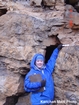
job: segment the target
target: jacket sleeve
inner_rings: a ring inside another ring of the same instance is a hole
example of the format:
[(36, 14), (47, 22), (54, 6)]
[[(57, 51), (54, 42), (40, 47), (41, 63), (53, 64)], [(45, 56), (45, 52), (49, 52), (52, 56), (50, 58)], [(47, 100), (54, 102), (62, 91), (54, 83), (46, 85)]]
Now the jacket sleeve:
[(53, 72), (56, 61), (56, 60), (58, 56), (59, 51), (57, 47), (53, 52), (51, 56), (46, 65), (46, 70), (50, 72), (51, 74)]
[(26, 76), (25, 79), (24, 83), (24, 87), (25, 91), (29, 92), (33, 92), (39, 90), (41, 87), (41, 82), (31, 82), (28, 76)]

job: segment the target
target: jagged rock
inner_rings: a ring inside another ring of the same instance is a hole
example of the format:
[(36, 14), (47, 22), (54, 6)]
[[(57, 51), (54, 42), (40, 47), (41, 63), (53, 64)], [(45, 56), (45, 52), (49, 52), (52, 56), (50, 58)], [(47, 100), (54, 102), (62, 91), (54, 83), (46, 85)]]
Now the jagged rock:
[[(75, 45), (75, 44), (79, 45), (79, 30), (75, 30), (79, 27), (78, 17), (77, 17), (79, 14), (73, 8), (73, 12), (77, 16), (73, 18), (76, 18), (73, 20), (74, 24), (73, 28), (71, 28), (67, 25), (69, 25), (68, 21), (66, 21), (64, 17), (65, 9), (67, 13), (67, 9), (69, 8), (65, 8), (63, 0), (57, 0), (56, 7), (57, 10), (44, 10), (36, 8), (35, 9), (36, 11), (32, 10), (35, 8), (29, 7), (26, 7), (20, 4), (20, 2), (12, 3), (14, 2), (9, 2), (3, 3), (3, 6), (6, 6), (7, 12), (6, 14), (1, 16), (0, 19), (0, 72), (1, 70), (0, 77), (0, 101), (0, 105), (12, 105), (11, 100), (13, 101), (17, 96), (19, 98), (17, 103), (15, 102), (16, 105), (21, 105), (21, 103), (25, 105), (27, 103), (29, 96), (19, 96), (19, 95), (24, 93), (25, 92), (23, 88), (24, 77), (20, 75), (25, 75), (30, 69), (30, 62), (34, 54), (39, 52), (40, 53), (45, 54), (46, 50), (46, 48), (50, 47), (52, 45), (56, 45), (56, 46), (61, 43), (66, 44)], [(77, 97), (75, 98), (79, 100), (79, 94), (73, 92), (78, 91), (79, 91), (78, 86), (79, 88), (79, 77), (78, 68), (79, 50), (78, 46), (76, 47), (64, 47), (60, 52), (57, 61), (55, 69), (54, 77), (55, 85), (55, 90), (56, 92), (55, 97), (56, 101), (58, 99), (62, 100), (68, 99), (68, 97), (73, 93)]]
[[(78, 59), (79, 57), (79, 47), (77, 46), (72, 46), (74, 47), (69, 47), (63, 48), (61, 52), (60, 53), (59, 58), (57, 60), (57, 64), (55, 69), (54, 76), (56, 91), (56, 96), (59, 100), (63, 99), (61, 100), (66, 100), (75, 101), (77, 103), (78, 101), (79, 93), (75, 93), (78, 91), (78, 87), (79, 83), (78, 85), (79, 75), (78, 71), (79, 67), (78, 65), (79, 63)], [(59, 94), (58, 90), (59, 91), (61, 92), (60, 96)]]
[(38, 0), (40, 1), (36, 0), (30, 0), (30, 5), (35, 6), (55, 6), (57, 2), (58, 3), (62, 3), (63, 5), (64, 1), (65, 0), (55, 0), (57, 1), (53, 0)]
[(42, 0), (43, 4), (43, 5), (48, 6), (52, 6), (56, 5), (56, 1), (54, 0)]
[[(67, 23), (67, 25), (68, 29), (70, 24), (71, 24), (73, 29), (79, 29), (79, 21), (78, 16), (79, 18), (79, 13), (70, 5), (66, 5), (66, 6), (65, 10), (66, 8), (65, 16), (65, 20)], [(70, 23), (71, 20), (72, 23)], [(69, 25), (68, 26), (68, 24), (69, 24)]]
[[(6, 99), (7, 97), (10, 97), (14, 95), (17, 96), (17, 94), (20, 94), (24, 92), (23, 82), (24, 81), (23, 78), (19, 74), (13, 74), (13, 73), (6, 70), (2, 70), (2, 71), (0, 69), (1, 73), (0, 73), (0, 80), (1, 82), (0, 82), (0, 102), (2, 103), (0, 105), (4, 105), (3, 103), (6, 103)], [(7, 101), (8, 102), (8, 101)], [(11, 104), (11, 103), (10, 103)], [(7, 104), (6, 104), (7, 105)], [(8, 104), (9, 105), (9, 104)]]
[(41, 4), (42, 0), (30, 0), (30, 5), (32, 6), (36, 5), (34, 6), (41, 6)]
[[(24, 92), (23, 87), (23, 79), (21, 76), (21, 75), (25, 75), (29, 70), (29, 64), (31, 59), (33, 55), (39, 51), (39, 53), (43, 53), (44, 54), (46, 46), (48, 46), (47, 43), (43, 43), (45, 42), (43, 41), (47, 39), (49, 46), (53, 44), (54, 45), (60, 43), (59, 39), (57, 42), (57, 32), (56, 35), (51, 33), (54, 31), (58, 30), (60, 29), (55, 27), (57, 26), (61, 26), (61, 28), (64, 23), (63, 24), (63, 19), (58, 19), (58, 17), (63, 17), (59, 15), (58, 14), (58, 10), (57, 13), (54, 12), (54, 13), (50, 11), (48, 14), (50, 15), (48, 16), (45, 15), (48, 13), (38, 13), (32, 12), (32, 10), (28, 8), (27, 8), (24, 10), (25, 7), (22, 6), (21, 10), (19, 6), (19, 13), (16, 13), (16, 12), (18, 5), (17, 5), (15, 10), (13, 11), (15, 12), (7, 12), (7, 14), (1, 16), (0, 19), (0, 56), (0, 60), (1, 64), (0, 68), (1, 72), (2, 70), (5, 72), (2, 72), (0, 77), (1, 79), (1, 92), (4, 92), (2, 93), (1, 94), (2, 98), (0, 97), (1, 102), (8, 103), (10, 103), (10, 97), (12, 97), (11, 100), (13, 100), (13, 95), (15, 96), (20, 94)], [(57, 14), (57, 17), (52, 19), (53, 15)], [(52, 35), (52, 40), (50, 43), (50, 39)], [(24, 13), (22, 15), (22, 10), (23, 8)], [(47, 20), (44, 19), (48, 18), (47, 19)], [(8, 5), (10, 5), (9, 3)], [(29, 13), (28, 11), (29, 9)], [(49, 36), (50, 38), (48, 38)], [(14, 7), (15, 9), (15, 6)]]
[[(18, 74), (13, 74), (12, 72), (6, 71), (1, 71), (0, 76), (0, 81), (1, 79), (0, 86), (0, 97), (1, 95), (4, 99), (6, 96), (10, 96), (22, 93), (23, 91), (24, 93), (23, 84), (23, 78)], [(0, 98), (1, 100), (1, 96)]]

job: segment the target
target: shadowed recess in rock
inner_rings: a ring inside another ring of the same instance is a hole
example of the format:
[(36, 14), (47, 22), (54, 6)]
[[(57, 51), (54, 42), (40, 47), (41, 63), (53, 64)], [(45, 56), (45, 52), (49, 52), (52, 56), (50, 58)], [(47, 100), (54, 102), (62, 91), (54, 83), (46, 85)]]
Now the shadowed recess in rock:
[(66, 5), (67, 4), (71, 4), (69, 5), (75, 6), (78, 2), (78, 0), (65, 0)]
[(79, 0), (65, 0), (65, 3), (69, 5), (72, 5), (77, 11), (78, 13), (79, 11)]
[(45, 62), (46, 64), (49, 59), (52, 53), (57, 46), (58, 45), (51, 45), (47, 47), (46, 48), (45, 58)]
[(18, 100), (18, 96), (10, 96), (12, 97), (7, 97), (6, 99), (6, 103), (3, 105), (15, 105), (16, 104)]
[[(56, 36), (51, 36), (51, 39), (52, 39), (50, 45), (46, 47), (46, 49), (45, 49), (45, 63), (47, 63), (47, 61), (50, 59), (51, 54), (52, 54), (55, 48), (57, 48), (57, 47), (61, 43), (58, 37), (58, 34)], [(53, 38), (53, 39), (52, 38)]]
[(7, 9), (0, 9), (0, 16), (1, 16), (7, 13)]

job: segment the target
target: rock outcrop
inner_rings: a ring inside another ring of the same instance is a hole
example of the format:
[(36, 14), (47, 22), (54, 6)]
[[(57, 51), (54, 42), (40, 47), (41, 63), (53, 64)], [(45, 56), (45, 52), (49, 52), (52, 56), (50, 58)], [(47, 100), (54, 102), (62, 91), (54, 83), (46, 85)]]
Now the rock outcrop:
[[(79, 94), (78, 90), (79, 82), (78, 84), (79, 78), (78, 79), (79, 75), (79, 72), (78, 74), (79, 66), (79, 59), (78, 61), (79, 57), (79, 46), (69, 46), (71, 47), (63, 48), (62, 51), (61, 50), (60, 54), (57, 60), (57, 65), (55, 67), (55, 71), (53, 75), (54, 76), (55, 86), (55, 91), (56, 99), (61, 100), (65, 100), (67, 104), (68, 105), (74, 105), (79, 103)], [(63, 104), (64, 105), (66, 104), (62, 102)], [(70, 100), (69, 102), (67, 101)]]
[[(13, 3), (15, 2), (1, 2), (1, 9), (2, 7), (6, 8), (7, 12), (0, 17), (0, 82), (0, 105), (30, 105), (29, 96), (24, 90), (23, 83), (24, 85), (24, 78), (30, 69), (29, 65), (33, 55), (38, 52), (43, 54), (47, 51), (46, 48), (50, 48), (53, 44), (52, 51), (59, 44), (61, 43), (66, 44), (71, 44), (69, 45), (73, 47), (65, 47), (60, 51), (55, 68), (55, 71), (53, 75), (55, 84), (55, 100), (67, 100), (79, 102), (79, 92), (78, 94), (79, 88), (78, 90), (79, 83), (78, 62), (79, 62), (78, 58), (79, 58), (78, 53), (79, 49), (78, 44), (79, 46), (79, 26), (78, 17), (79, 13), (77, 13), (75, 9), (72, 6), (68, 5), (68, 7), (64, 5), (63, 0), (61, 0), (60, 4), (60, 0), (57, 0), (57, 2), (55, 6), (56, 9), (50, 10), (49, 9), (45, 10), (40, 7), (38, 8), (39, 7), (34, 8), (29, 6), (25, 6), (19, 2)], [(73, 18), (71, 18), (73, 23), (73, 27), (70, 27), (69, 21), (69, 12), (70, 12), (68, 8), (72, 8), (73, 9), (72, 14), (73, 14)]]

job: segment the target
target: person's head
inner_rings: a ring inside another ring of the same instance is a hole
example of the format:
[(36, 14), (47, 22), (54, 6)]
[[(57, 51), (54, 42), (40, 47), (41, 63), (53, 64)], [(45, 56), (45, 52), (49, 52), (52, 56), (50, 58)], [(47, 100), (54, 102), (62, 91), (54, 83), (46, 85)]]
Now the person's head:
[(39, 55), (36, 57), (35, 64), (38, 68), (42, 68), (44, 64), (44, 56), (40, 55)]
[(35, 69), (36, 67), (40, 69), (41, 69), (45, 66), (44, 63), (45, 59), (44, 55), (43, 55), (39, 53), (38, 53), (34, 55), (31, 61), (30, 66), (31, 68)]

